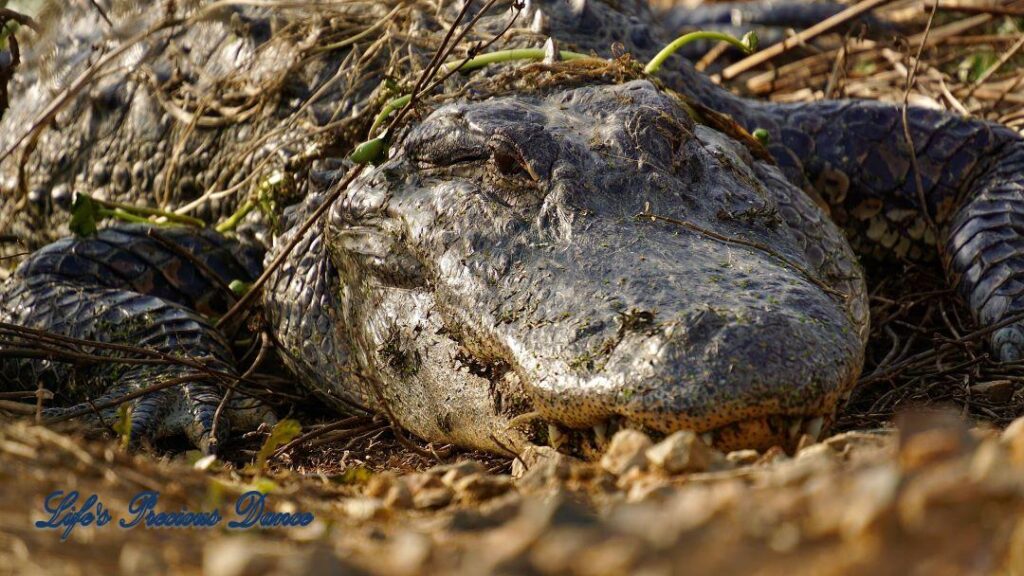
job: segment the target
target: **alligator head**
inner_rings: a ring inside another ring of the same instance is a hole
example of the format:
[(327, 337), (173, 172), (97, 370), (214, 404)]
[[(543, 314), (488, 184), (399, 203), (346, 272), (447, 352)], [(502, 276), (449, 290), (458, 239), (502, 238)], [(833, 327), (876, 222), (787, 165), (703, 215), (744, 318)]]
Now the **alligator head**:
[[(311, 343), (309, 329), (295, 344), (325, 351), (319, 362), (319, 388), (362, 405), (384, 403), (405, 426), (428, 438), (494, 449), (542, 434), (546, 427), (518, 426), (528, 420), (546, 422), (556, 437), (570, 430), (606, 430), (609, 422), (663, 432), (684, 428), (710, 434), (721, 447), (771, 445), (802, 424), (818, 429), (860, 373), (865, 321), (862, 281), (855, 263), (848, 268), (854, 294), (831, 290), (815, 261), (828, 244), (807, 243), (815, 230), (797, 231), (786, 222), (791, 203), (817, 211), (768, 164), (754, 160), (734, 141), (692, 120), (681, 102), (644, 80), (629, 83), (445, 105), (413, 129), (385, 163), (357, 179), (333, 209), (322, 238), (341, 284), (330, 290), (338, 297), (326, 312), (319, 297), (304, 305), (301, 323), (326, 325), (325, 316), (340, 326), (330, 341), (349, 343), (345, 351)], [(817, 231), (843, 248), (834, 257), (854, 262), (838, 231), (822, 217)], [(342, 376), (355, 371), (372, 374), (373, 387)]]

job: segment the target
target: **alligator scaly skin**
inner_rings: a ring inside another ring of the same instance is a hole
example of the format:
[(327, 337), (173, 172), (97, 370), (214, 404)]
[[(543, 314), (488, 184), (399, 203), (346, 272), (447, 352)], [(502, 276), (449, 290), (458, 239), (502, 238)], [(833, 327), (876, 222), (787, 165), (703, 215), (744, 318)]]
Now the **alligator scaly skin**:
[[(918, 191), (897, 105), (867, 102), (821, 102), (783, 106), (746, 100), (723, 91), (677, 56), (665, 64), (659, 80), (692, 102), (729, 115), (749, 130), (767, 128), (778, 169), (718, 132), (682, 119), (682, 108), (646, 82), (538, 94), (454, 105), (427, 118), (385, 166), (363, 175), (307, 238), (270, 285), (264, 302), (289, 364), (306, 384), (336, 404), (380, 410), (382, 397), (406, 426), (425, 437), (496, 450), (523, 440), (507, 433), (509, 420), (530, 410), (558, 426), (587, 427), (615, 417), (664, 432), (680, 427), (713, 432), (726, 446), (777, 442), (790, 419), (829, 417), (856, 379), (867, 329), (865, 290), (859, 267), (832, 223), (794, 185), (821, 199), (859, 253), (886, 259), (943, 257), (952, 283), (962, 291), (983, 327), (1022, 310), (1017, 281), (1024, 269), (1019, 229), (1022, 139), (1002, 126), (914, 108), (907, 112), (922, 185)], [(260, 138), (272, 123), (304, 109), (302, 99), (330, 85), (327, 95), (344, 92), (344, 55), (327, 51), (312, 74), (301, 73), (277, 107), (229, 126), (196, 127), (173, 117), (134, 73), (151, 61), (182, 69), (173, 86), (208, 86), (238, 65), (228, 48), (254, 55), (275, 20), (262, 11), (243, 9), (174, 35), (171, 47), (195, 42), (184, 59), (161, 40), (124, 60), (131, 74), (111, 75), (104, 89), (81, 95), (30, 157), (36, 202), (45, 211), (69, 188), (130, 196), (142, 190), (150, 201), (186, 202), (212, 187), (240, 182), (265, 159), (297, 181), (310, 199), (285, 218), (277, 251), (299, 217), (333, 187), (344, 168), (324, 150), (320, 160), (294, 166), (295, 151), (254, 155), (240, 168), (228, 161)], [(538, 0), (523, 15), (531, 25), (495, 47), (540, 46), (549, 34), (567, 48), (609, 56), (614, 42), (643, 62), (666, 43), (667, 35), (640, 1)], [(743, 247), (667, 221), (632, 221), (644, 198), (680, 223), (689, 218), (724, 238), (748, 238)], [(1021, 356), (1020, 323), (993, 332), (994, 351), (1005, 360)], [(176, 142), (184, 164), (136, 143), (151, 136), (137, 129), (156, 124), (169, 130), (156, 143)], [(586, 274), (565, 276), (561, 290), (552, 291), (553, 270), (568, 270), (573, 250)], [(328, 119), (352, 109), (357, 99), (326, 100)], [(420, 34), (444, 29), (429, 14), (419, 14), (413, 25)], [(289, 124), (289, 134), (315, 134), (324, 120)], [(585, 99), (619, 99), (621, 114), (612, 114)], [(483, 18), (482, 29), (501, 29), (508, 20), (501, 14)], [(28, 112), (38, 108), (40, 85), (29, 80)], [(116, 166), (104, 166), (97, 155), (109, 143)], [(267, 70), (246, 64), (242, 77), (260, 78)], [(447, 117), (453, 111), (481, 119), (467, 124)], [(193, 183), (159, 196), (168, 181)], [(6, 290), (16, 292), (35, 277), (17, 278)], [(208, 352), (217, 337), (204, 328), (200, 332)], [(604, 225), (615, 243), (592, 238)], [(690, 308), (698, 294), (708, 311)], [(15, 105), (13, 119), (32, 117)], [(793, 341), (822, 343), (796, 350)], [(667, 253), (659, 267), (644, 262)], [(377, 379), (383, 390), (367, 385), (367, 375)], [(731, 269), (736, 258), (754, 267)], [(704, 211), (719, 202), (717, 218)], [(722, 272), (709, 266), (719, 254)], [(353, 142), (331, 143), (343, 152)], [(727, 291), (720, 281), (740, 282)]]
[[(70, 407), (45, 409), (45, 417), (57, 417), (90, 405), (94, 406), (166, 380), (193, 377), (193, 381), (143, 397), (133, 404), (130, 438), (135, 441), (185, 434), (195, 446), (211, 451), (228, 436), (232, 422), (243, 429), (273, 417), (249, 397), (238, 395), (229, 403), (215, 440), (211, 437), (214, 415), (226, 385), (236, 384), (229, 377), (237, 375), (232, 351), (223, 338), (199, 312), (222, 315), (234, 298), (223, 286), (229, 280), (251, 281), (260, 269), (260, 253), (210, 232), (171, 227), (163, 231), (142, 225), (125, 225), (103, 230), (92, 237), (61, 240), (38, 251), (20, 265), (5, 288), (0, 321), (75, 339), (134, 346), (200, 363), (209, 370), (229, 376), (220, 380), (186, 365), (124, 365), (115, 358), (134, 356), (129, 352), (86, 346), (77, 350), (89, 351), (100, 358), (77, 367), (60, 360), (6, 359), (0, 367), (0, 377), (5, 387), (32, 390), (39, 384), (56, 393), (56, 404), (77, 404)], [(87, 417), (111, 424), (117, 421), (117, 407), (87, 412)], [(104, 389), (103, 395), (96, 397), (97, 388)]]

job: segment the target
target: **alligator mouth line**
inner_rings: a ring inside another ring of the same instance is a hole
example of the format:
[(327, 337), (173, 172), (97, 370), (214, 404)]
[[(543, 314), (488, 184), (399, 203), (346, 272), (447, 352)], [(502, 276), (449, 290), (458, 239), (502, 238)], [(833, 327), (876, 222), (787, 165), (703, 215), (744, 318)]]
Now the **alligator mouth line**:
[[(830, 428), (834, 420), (834, 414), (818, 414), (814, 415), (771, 415), (737, 421), (699, 432), (699, 437), (710, 447), (723, 452), (745, 449), (765, 450), (777, 446), (792, 454), (802, 445), (815, 442)], [(570, 429), (548, 421), (537, 412), (526, 412), (509, 421), (509, 428), (517, 427), (527, 431), (527, 435), (534, 444), (548, 446), (565, 453), (591, 459), (599, 457), (605, 451), (612, 436), (621, 429), (638, 428), (657, 440), (667, 434), (635, 426), (624, 417), (612, 417), (602, 423), (586, 429)]]

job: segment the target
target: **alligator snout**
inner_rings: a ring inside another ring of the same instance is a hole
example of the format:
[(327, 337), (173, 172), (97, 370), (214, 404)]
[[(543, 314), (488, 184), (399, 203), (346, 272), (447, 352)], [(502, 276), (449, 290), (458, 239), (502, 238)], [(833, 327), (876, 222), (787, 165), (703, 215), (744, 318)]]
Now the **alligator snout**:
[(520, 408), (564, 428), (601, 427), (610, 420), (664, 433), (683, 428), (709, 433), (722, 446), (763, 446), (780, 440), (799, 419), (830, 418), (842, 394), (850, 389), (860, 369), (866, 320), (863, 311), (863, 280), (839, 232), (822, 216), (808, 233), (807, 219), (819, 214), (810, 202), (733, 141), (693, 121), (680, 103), (645, 81), (613, 86), (594, 86), (540, 96), (449, 105), (435, 112), (410, 134), (403, 149), (355, 188), (349, 200), (350, 220), (371, 221), (380, 235), (391, 239), (391, 254), (403, 252), (422, 266), (423, 281), (446, 330), (479, 365), (500, 365), (513, 374), (526, 401)]

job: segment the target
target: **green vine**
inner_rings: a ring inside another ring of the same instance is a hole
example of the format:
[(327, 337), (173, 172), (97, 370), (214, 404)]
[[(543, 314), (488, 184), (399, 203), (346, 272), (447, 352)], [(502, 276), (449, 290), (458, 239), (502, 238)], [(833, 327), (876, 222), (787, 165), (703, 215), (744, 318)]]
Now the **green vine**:
[(666, 60), (682, 47), (694, 41), (705, 39), (724, 41), (737, 47), (749, 54), (757, 50), (758, 36), (752, 31), (745, 34), (742, 39), (738, 39), (728, 34), (712, 31), (695, 31), (681, 36), (660, 51), (645, 67), (644, 72), (648, 74), (657, 74)]
[[(705, 39), (723, 41), (736, 46), (748, 54), (756, 51), (759, 39), (753, 31), (746, 33), (741, 40), (727, 34), (714, 31), (696, 31), (681, 36), (660, 51), (644, 68), (644, 73), (652, 75), (657, 74), (666, 60), (682, 47), (694, 41)], [(547, 56), (547, 50), (538, 48), (525, 48), (491, 52), (477, 56), (467, 61), (451, 62), (444, 64), (440, 69), (446, 74), (456, 70), (463, 72), (469, 72), (495, 64), (526, 60), (542, 60)], [(379, 163), (387, 154), (387, 134), (360, 143), (348, 158), (356, 164)], [(376, 133), (392, 113), (408, 105), (412, 98), (412, 94), (407, 94), (387, 101), (375, 118), (369, 131), (370, 136)], [(582, 53), (563, 50), (558, 53), (563, 61), (598, 58)]]
[[(159, 209), (129, 205), (121, 203), (97, 199), (86, 194), (76, 193), (71, 212), (72, 216), (68, 227), (75, 235), (86, 236), (94, 234), (97, 229), (97, 222), (107, 218), (113, 218), (126, 222), (155, 224), (159, 226), (170, 226), (182, 224), (197, 227), (205, 227), (206, 223), (199, 219)], [(151, 218), (160, 218), (164, 219), (155, 221)]]

